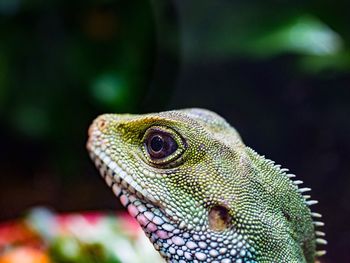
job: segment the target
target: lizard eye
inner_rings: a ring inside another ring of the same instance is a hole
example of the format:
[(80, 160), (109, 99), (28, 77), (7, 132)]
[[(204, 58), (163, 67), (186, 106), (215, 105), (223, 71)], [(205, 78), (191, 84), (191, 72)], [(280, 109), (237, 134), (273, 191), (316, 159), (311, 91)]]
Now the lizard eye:
[(158, 165), (167, 164), (179, 158), (182, 153), (184, 149), (184, 144), (182, 138), (174, 131), (164, 127), (159, 127), (156, 126), (149, 128), (146, 132), (144, 136), (144, 146), (147, 159), (152, 163)]
[(151, 158), (158, 159), (164, 158), (175, 152), (178, 147), (178, 146), (175, 140), (168, 134), (158, 132), (154, 132), (147, 141), (147, 150)]

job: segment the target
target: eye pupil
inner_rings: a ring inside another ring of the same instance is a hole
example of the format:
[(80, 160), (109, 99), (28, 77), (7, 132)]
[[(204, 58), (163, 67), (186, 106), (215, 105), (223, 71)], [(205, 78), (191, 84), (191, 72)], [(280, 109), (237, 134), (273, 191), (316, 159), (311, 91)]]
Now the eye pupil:
[(155, 152), (158, 152), (162, 150), (164, 145), (164, 140), (159, 136), (158, 135), (154, 136), (151, 140), (150, 145), (151, 149)]

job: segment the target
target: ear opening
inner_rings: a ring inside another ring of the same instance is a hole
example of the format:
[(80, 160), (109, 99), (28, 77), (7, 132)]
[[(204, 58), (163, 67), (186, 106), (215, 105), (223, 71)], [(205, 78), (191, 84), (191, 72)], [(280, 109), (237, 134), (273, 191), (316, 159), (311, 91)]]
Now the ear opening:
[(222, 231), (230, 227), (232, 222), (232, 218), (229, 212), (228, 208), (222, 205), (214, 205), (210, 210), (208, 215), (209, 223), (209, 228), (215, 231)]

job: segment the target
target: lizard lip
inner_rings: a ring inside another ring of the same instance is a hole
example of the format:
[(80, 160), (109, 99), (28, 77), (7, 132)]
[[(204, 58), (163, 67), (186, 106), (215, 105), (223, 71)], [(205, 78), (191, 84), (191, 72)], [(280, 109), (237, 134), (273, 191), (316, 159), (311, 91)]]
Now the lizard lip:
[(108, 186), (112, 189), (114, 193), (120, 200), (123, 206), (127, 208), (129, 214), (135, 218), (144, 230), (151, 240), (164, 239), (169, 239), (176, 233), (172, 232), (175, 230), (174, 224), (163, 211), (158, 204), (158, 202), (146, 191), (136, 184), (118, 164), (110, 159), (104, 152), (98, 149), (94, 149), (90, 154), (91, 159), (95, 162), (95, 166), (99, 169), (101, 175), (105, 180)]
[[(158, 201), (149, 193), (135, 182), (132, 177), (125, 172), (125, 168), (118, 164), (114, 161), (102, 150), (98, 148), (93, 148), (90, 152), (90, 158), (95, 162), (95, 166), (98, 168), (101, 175), (105, 179), (107, 184), (111, 187), (115, 184), (121, 188), (126, 190), (132, 194), (135, 194), (139, 199), (143, 199), (152, 203), (158, 206)], [(91, 146), (87, 146), (90, 148), (91, 149)]]

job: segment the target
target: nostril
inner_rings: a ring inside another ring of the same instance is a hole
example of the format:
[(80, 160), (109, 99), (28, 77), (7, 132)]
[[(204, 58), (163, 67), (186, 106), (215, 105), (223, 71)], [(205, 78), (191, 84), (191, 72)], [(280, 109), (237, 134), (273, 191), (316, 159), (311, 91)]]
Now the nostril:
[(232, 220), (231, 216), (230, 216), (228, 208), (224, 206), (220, 205), (215, 205), (217, 206), (212, 207), (209, 212), (209, 228), (215, 231), (222, 231), (230, 227)]
[(101, 130), (105, 128), (107, 124), (106, 120), (104, 119), (100, 119), (97, 124), (98, 128)]

